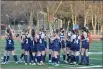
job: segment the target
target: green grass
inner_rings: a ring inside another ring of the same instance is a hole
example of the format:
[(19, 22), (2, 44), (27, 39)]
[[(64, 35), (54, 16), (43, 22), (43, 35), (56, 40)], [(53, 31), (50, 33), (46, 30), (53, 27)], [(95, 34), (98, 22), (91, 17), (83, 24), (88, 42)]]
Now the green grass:
[[(90, 62), (91, 64), (87, 67), (92, 66), (101, 65), (102, 67), (103, 59), (102, 60), (103, 56), (102, 58), (103, 54), (102, 50), (103, 48), (102, 49), (103, 45), (102, 47), (102, 41), (93, 41), (91, 44), (89, 52), (95, 53), (93, 54), (88, 55), (90, 56)], [(26, 66), (23, 64), (14, 64), (14, 62), (10, 62), (9, 64), (5, 65), (1, 65), (1, 68), (43, 68), (41, 67), (46, 68), (67, 68), (80, 67), (85, 67), (82, 65), (72, 65), (66, 64), (62, 62), (61, 63), (59, 67), (56, 67), (46, 62), (45, 64), (47, 64), (45, 66), (41, 66), (35, 65), (37, 66), (27, 65)], [(17, 41), (16, 39), (15, 44), (16, 54), (20, 55), (22, 51), (21, 50), (20, 41)], [(2, 39), (0, 41), (0, 51), (1, 51), (0, 55), (3, 56), (3, 54), (5, 46), (5, 41), (6, 40)], [(11, 61), (13, 61), (13, 59), (11, 56)], [(48, 62), (48, 54), (46, 59), (47, 59)], [(100, 53), (101, 51), (102, 53)]]

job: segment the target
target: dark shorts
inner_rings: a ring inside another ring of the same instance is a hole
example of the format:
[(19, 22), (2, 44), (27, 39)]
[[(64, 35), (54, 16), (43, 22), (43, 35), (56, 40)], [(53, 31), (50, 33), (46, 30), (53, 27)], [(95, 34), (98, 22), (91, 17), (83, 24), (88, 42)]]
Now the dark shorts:
[(37, 51), (45, 51), (45, 47), (46, 49), (45, 45), (42, 45), (38, 44), (37, 47)]
[(5, 50), (9, 51), (13, 51), (14, 49), (14, 47), (5, 47)]
[(71, 42), (70, 41), (66, 41), (66, 47), (70, 48), (71, 46)]
[(30, 51), (30, 47), (24, 47), (24, 51)]
[(52, 50), (54, 51), (58, 51), (59, 53), (60, 49), (59, 47), (53, 47)]
[(71, 49), (73, 51), (79, 51), (80, 50), (80, 46), (75, 44), (71, 44), (70, 50)]
[(31, 51), (33, 52), (37, 52), (37, 48), (33, 47), (31, 47)]
[(82, 44), (82, 48), (87, 49), (89, 49), (89, 44)]

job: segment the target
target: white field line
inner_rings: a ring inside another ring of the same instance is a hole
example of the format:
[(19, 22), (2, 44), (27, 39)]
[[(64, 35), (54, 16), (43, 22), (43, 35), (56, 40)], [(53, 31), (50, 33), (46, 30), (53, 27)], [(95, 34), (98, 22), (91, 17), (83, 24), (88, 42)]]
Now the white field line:
[(94, 66), (88, 66), (76, 67), (69, 67), (72, 68), (93, 68), (96, 67), (94, 68), (99, 67), (103, 67), (102, 65), (96, 65)]

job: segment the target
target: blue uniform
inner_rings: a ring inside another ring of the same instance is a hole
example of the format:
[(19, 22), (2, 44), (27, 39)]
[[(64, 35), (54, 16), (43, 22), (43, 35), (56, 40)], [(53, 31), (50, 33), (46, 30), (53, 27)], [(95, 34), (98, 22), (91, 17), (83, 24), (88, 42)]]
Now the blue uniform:
[(30, 51), (30, 41), (31, 41), (29, 37), (25, 36), (24, 43), (24, 50), (26, 51)]
[(88, 38), (87, 38), (83, 40), (82, 43), (82, 48), (89, 49), (89, 42)]
[(44, 40), (44, 38), (41, 38), (41, 34), (39, 34), (39, 37), (37, 47), (37, 51), (44, 51), (46, 46), (45, 47), (46, 44)]
[(65, 44), (64, 37), (64, 33), (61, 33), (60, 35), (61, 47), (61, 48), (65, 48)]
[(35, 38), (31, 38), (30, 47), (32, 52), (37, 52), (37, 45), (34, 39)]
[(73, 41), (71, 43), (71, 50), (74, 51), (79, 51), (80, 49), (80, 39), (78, 39), (78, 35), (77, 34), (75, 39), (73, 39)]
[(67, 40), (66, 41), (66, 47), (69, 47), (70, 49), (71, 45), (71, 41)]
[(6, 45), (5, 50), (10, 51), (14, 50), (14, 41), (13, 40), (9, 35), (6, 40)]
[(60, 40), (59, 39), (55, 39), (53, 42), (53, 46), (52, 50), (55, 51), (60, 51), (60, 47), (61, 49), (60, 44)]

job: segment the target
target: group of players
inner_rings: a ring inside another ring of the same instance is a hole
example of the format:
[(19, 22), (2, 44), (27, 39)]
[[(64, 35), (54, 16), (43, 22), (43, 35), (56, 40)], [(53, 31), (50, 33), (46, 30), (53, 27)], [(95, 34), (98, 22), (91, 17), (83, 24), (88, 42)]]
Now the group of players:
[[(24, 62), (26, 66), (27, 64), (34, 65), (45, 65), (45, 59), (47, 55), (49, 58), (48, 62), (53, 64), (58, 67), (61, 62), (61, 55), (63, 56), (63, 60), (65, 63), (74, 64), (89, 65), (89, 58), (88, 53), (90, 41), (90, 35), (89, 30), (85, 27), (82, 28), (82, 32), (81, 36), (79, 33), (79, 29), (78, 25), (75, 25), (73, 29), (74, 30), (72, 30), (68, 32), (68, 31), (66, 32), (63, 28), (59, 29), (55, 29), (57, 30), (52, 33), (48, 34), (47, 34), (42, 30), (41, 29), (38, 33), (36, 30), (30, 28), (30, 27), (26, 30), (22, 32), (21, 37), (20, 34), (15, 36), (14, 34), (13, 36), (13, 33), (10, 28), (8, 29), (7, 30), (6, 36), (5, 37), (6, 41), (6, 45), (3, 59), (2, 64), (7, 64), (9, 60), (10, 56), (10, 54), (12, 54), (14, 58), (15, 62), (16, 63), (20, 63), (19, 60), (20, 62), (23, 58), (24, 56)], [(21, 44), (22, 53), (21, 55), (19, 59), (18, 59), (16, 54), (15, 53), (15, 47), (14, 42), (15, 38), (19, 38), (20, 36)], [(50, 54), (47, 54), (48, 53)]]

